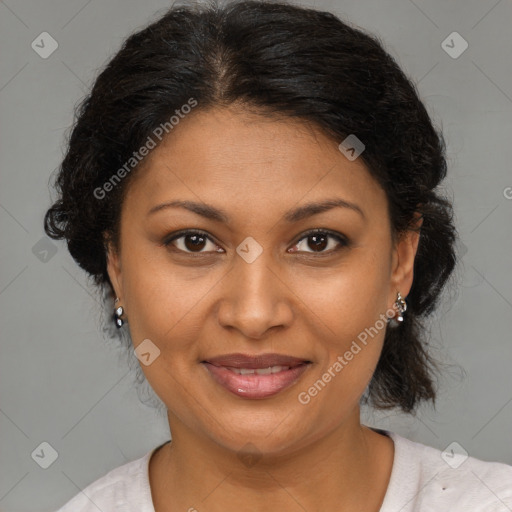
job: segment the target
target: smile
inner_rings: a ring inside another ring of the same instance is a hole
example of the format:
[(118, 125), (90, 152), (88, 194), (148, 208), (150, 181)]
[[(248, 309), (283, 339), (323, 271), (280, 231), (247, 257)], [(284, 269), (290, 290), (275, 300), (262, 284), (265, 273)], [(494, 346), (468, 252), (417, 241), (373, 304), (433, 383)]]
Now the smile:
[(310, 361), (289, 356), (274, 354), (267, 354), (260, 356), (251, 356), (240, 354), (233, 354), (226, 356), (222, 356), (201, 362), (215, 382), (230, 392), (240, 397), (248, 399), (260, 399), (273, 396), (292, 386), (303, 374), (308, 368)]

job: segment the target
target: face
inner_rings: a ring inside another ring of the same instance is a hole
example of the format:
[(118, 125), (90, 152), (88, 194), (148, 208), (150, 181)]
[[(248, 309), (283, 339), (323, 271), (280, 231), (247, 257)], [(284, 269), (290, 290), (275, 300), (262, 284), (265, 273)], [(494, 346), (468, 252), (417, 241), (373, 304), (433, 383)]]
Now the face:
[(338, 149), (338, 143), (300, 121), (273, 120), (231, 109), (196, 112), (183, 119), (161, 146), (152, 151), (128, 188), (122, 209), (119, 252), (109, 248), (108, 272), (125, 314), (135, 348), (143, 346), (147, 364), (140, 364), (150, 384), (168, 408), (171, 430), (181, 428), (235, 451), (250, 441), (262, 452), (278, 454), (297, 449), (359, 419), (358, 404), (378, 362), (386, 329), (385, 320), (399, 290), (404, 298), (410, 290), (417, 236), (412, 232), (393, 242), (386, 195), (359, 158), (350, 162)]

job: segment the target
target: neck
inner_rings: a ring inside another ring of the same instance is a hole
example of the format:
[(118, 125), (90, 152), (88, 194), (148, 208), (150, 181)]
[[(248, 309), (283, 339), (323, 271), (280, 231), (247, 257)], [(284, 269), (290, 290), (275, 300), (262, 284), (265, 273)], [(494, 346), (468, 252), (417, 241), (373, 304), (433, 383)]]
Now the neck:
[(209, 438), (199, 436), (169, 414), (172, 436), (172, 442), (165, 445), (153, 455), (150, 464), (150, 479), (154, 504), (156, 512), (165, 512), (177, 510), (207, 510), (211, 512), (240, 509), (245, 510), (250, 502), (252, 512), (267, 512), (271, 503), (272, 509), (284, 512), (301, 510), (314, 511), (362, 510), (378, 512), (387, 488), (393, 460), (393, 441), (359, 424), (359, 409), (350, 420), (320, 439), (308, 442), (284, 454), (238, 453), (226, 449)]

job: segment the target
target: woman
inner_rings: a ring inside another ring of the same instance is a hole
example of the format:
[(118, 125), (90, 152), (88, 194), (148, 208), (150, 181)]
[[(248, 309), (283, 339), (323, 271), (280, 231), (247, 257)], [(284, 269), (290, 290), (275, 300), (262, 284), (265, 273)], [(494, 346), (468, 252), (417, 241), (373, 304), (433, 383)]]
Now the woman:
[(411, 82), (376, 40), (327, 13), (274, 2), (243, 1), (222, 6), (175, 7), (150, 26), (131, 36), (99, 77), (79, 111), (57, 182), (60, 198), (45, 215), (47, 235), (66, 240), (72, 257), (111, 295), (112, 321), (129, 336), (148, 382), (165, 405), (173, 440), (112, 471), (76, 495), (60, 512), (123, 511), (165, 512), (183, 510), (377, 511), (508, 510), (512, 509), (512, 467), (430, 448), (360, 423), (360, 402), (412, 413), (422, 401), (435, 401), (434, 364), (426, 350), (422, 321), (432, 312), (455, 264), (451, 205), (436, 189), (446, 175), (443, 138), (433, 125)]

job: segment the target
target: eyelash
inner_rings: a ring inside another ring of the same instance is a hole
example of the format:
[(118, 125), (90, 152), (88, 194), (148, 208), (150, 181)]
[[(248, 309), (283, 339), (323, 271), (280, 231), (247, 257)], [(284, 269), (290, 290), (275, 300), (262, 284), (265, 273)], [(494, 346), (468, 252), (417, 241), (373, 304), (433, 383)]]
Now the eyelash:
[[(302, 240), (314, 235), (323, 234), (336, 240), (339, 244), (339, 246), (328, 251), (318, 252), (311, 251), (311, 252), (306, 251), (305, 254), (314, 254), (318, 256), (333, 254), (341, 249), (349, 246), (349, 242), (347, 238), (339, 233), (327, 229), (317, 228), (303, 233), (292, 246), (293, 247), (297, 245)], [(172, 246), (172, 242), (189, 235), (197, 235), (205, 238), (215, 244), (215, 242), (206, 232), (192, 229), (175, 232), (171, 237), (164, 240), (162, 245), (166, 247)], [(173, 247), (174, 251), (179, 252), (196, 257), (220, 251), (189, 252)], [(296, 252), (301, 254), (301, 250)]]

